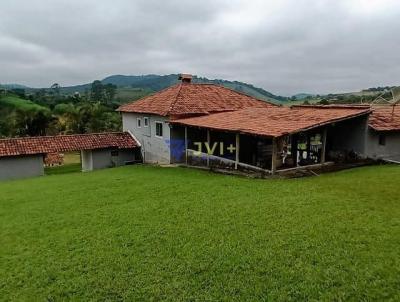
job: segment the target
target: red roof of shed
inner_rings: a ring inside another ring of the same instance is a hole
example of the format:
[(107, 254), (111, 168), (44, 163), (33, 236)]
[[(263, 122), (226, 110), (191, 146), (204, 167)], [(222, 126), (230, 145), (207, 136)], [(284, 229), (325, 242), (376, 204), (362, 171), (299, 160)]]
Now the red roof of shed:
[(370, 127), (377, 131), (400, 131), (400, 105), (393, 105), (395, 106), (387, 105), (381, 105), (379, 106), (377, 105), (373, 107), (373, 111), (370, 117), (369, 122)]
[(108, 148), (128, 149), (138, 147), (138, 144), (134, 138), (127, 132), (117, 132), (115, 133), (100, 133), (90, 134), (68, 135), (33, 137), (29, 137), (5, 139), (0, 139), (0, 157), (24, 155), (43, 154), (61, 152), (65, 152), (83, 150), (88, 150)]
[(370, 109), (363, 107), (359, 108), (351, 107), (343, 107), (337, 106), (333, 107), (311, 106), (305, 107), (284, 107), (262, 108), (249, 108), (231, 112), (217, 113), (205, 116), (195, 117), (171, 121), (172, 124), (177, 124), (201, 127), (218, 130), (237, 132), (263, 136), (272, 137), (277, 137), (306, 130), (335, 122), (370, 113)]
[(255, 98), (215, 84), (199, 84), (181, 83), (168, 88), (149, 96), (134, 102), (123, 105), (119, 107), (118, 111), (125, 112), (145, 113), (166, 116), (177, 116), (199, 114), (206, 114), (218, 112), (237, 110), (249, 107), (268, 108), (277, 106), (268, 102), (259, 100)]

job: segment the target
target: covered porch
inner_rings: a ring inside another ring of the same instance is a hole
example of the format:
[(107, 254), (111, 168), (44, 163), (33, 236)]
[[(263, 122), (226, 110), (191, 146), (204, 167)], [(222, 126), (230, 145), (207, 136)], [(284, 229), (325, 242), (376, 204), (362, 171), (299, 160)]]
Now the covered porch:
[(189, 127), (183, 127), (184, 136), (183, 139), (185, 143), (180, 156), (172, 156), (172, 162), (177, 163), (183, 163), (190, 166), (201, 166), (221, 168), (227, 168), (246, 171), (250, 170), (274, 174), (279, 170), (318, 164), (326, 163), (326, 155), (327, 129), (320, 129), (320, 131), (308, 131), (303, 133), (273, 138), (251, 135), (240, 133), (233, 133)]
[[(339, 120), (333, 119), (324, 123), (315, 123), (305, 128), (293, 126), (292, 130), (279, 132), (266, 129), (262, 124), (266, 125), (261, 121), (259, 126), (265, 129), (257, 133), (253, 129), (231, 129), (235, 127), (222, 126), (217, 130), (214, 122), (207, 117), (199, 117), (172, 122), (171, 141), (181, 141), (180, 148), (171, 145), (171, 162), (183, 164), (190, 166), (196, 166), (237, 170), (245, 172), (258, 172), (273, 175), (281, 172), (342, 162), (351, 158), (350, 153), (354, 158), (362, 156), (363, 146), (354, 138), (364, 131), (367, 121), (367, 115), (358, 115)], [(232, 112), (219, 114), (222, 125)]]

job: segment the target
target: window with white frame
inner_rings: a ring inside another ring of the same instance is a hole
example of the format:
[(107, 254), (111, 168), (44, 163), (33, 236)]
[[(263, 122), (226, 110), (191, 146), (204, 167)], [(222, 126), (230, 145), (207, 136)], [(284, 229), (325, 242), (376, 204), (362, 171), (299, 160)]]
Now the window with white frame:
[(137, 127), (140, 128), (141, 128), (141, 118), (137, 118)]
[(161, 122), (155, 122), (156, 127), (156, 131), (155, 136), (160, 137), (164, 136), (163, 135), (163, 123)]
[(144, 117), (144, 127), (148, 127), (149, 125), (149, 118), (148, 117)]

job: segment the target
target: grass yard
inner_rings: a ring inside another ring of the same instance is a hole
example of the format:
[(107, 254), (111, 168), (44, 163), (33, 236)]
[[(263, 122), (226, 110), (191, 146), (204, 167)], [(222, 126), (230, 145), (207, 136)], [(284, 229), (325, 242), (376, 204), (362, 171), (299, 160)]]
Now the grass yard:
[(69, 152), (64, 154), (64, 160), (63, 165), (59, 166), (53, 166), (45, 167), (45, 174), (48, 175), (52, 175), (69, 173), (76, 172), (81, 172), (82, 169), (81, 164), (80, 152)]
[(116, 97), (115, 95), (116, 100), (120, 102), (121, 103), (125, 103), (134, 101), (149, 95), (150, 94), (154, 93), (153, 91), (146, 89), (137, 88), (119, 87), (116, 92)]
[(33, 110), (46, 110), (46, 108), (32, 102), (31, 101), (22, 99), (16, 96), (13, 96), (9, 95), (11, 96), (0, 97), (0, 106), (3, 107), (9, 107), (18, 109), (26, 111)]
[(311, 178), (284, 180), (256, 180), (212, 174), (207, 172), (181, 168), (162, 168), (147, 166), (129, 166), (88, 173), (75, 173), (0, 183), (0, 299), (7, 301), (92, 301), (160, 301), (251, 301), (266, 300), (277, 301), (320, 300), (330, 301), (351, 300), (355, 301), (400, 300), (400, 168), (396, 166), (367, 167)]
[(81, 172), (82, 168), (80, 163), (69, 163), (71, 164), (66, 164), (59, 166), (45, 167), (45, 175), (54, 175), (70, 173), (77, 172)]

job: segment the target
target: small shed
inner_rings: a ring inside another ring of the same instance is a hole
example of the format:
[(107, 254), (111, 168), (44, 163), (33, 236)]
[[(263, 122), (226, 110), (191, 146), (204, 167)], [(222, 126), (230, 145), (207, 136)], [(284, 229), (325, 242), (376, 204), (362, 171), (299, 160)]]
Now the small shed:
[(141, 160), (140, 149), (140, 144), (132, 134), (128, 132), (108, 132), (104, 133), (100, 133), (73, 135), (67, 135), (17, 138), (5, 139), (0, 139), (0, 180), (38, 176), (44, 175), (44, 159), (47, 154), (53, 154), (76, 151), (81, 151), (82, 171), (87, 171), (124, 165), (136, 161)]

